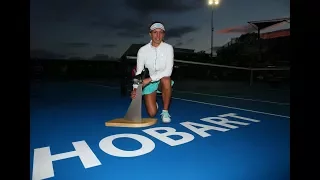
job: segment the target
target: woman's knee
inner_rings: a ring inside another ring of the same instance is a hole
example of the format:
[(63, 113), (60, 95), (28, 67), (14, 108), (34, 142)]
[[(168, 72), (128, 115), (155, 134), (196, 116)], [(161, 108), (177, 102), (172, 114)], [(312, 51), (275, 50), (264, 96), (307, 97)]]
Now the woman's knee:
[(171, 81), (171, 77), (163, 77), (163, 79), (162, 77), (160, 81), (163, 82), (170, 82)]
[(157, 111), (155, 110), (148, 110), (148, 113), (149, 117), (153, 118), (154, 117), (156, 116)]
[(156, 98), (156, 94), (154, 91), (154, 93), (146, 95), (145, 95), (144, 99), (145, 97), (145, 103), (148, 115), (151, 117), (154, 117), (155, 116), (157, 112)]
[(162, 87), (168, 89), (171, 87), (171, 78), (169, 77), (164, 77), (160, 80), (161, 86)]

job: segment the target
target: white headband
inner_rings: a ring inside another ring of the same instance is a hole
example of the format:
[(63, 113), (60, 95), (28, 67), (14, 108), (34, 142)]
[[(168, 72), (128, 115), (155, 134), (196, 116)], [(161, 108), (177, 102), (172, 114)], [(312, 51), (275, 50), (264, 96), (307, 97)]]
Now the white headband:
[(155, 23), (150, 27), (150, 31), (151, 31), (155, 29), (159, 29), (158, 28), (163, 30), (164, 32), (165, 30), (165, 29), (163, 25), (164, 24), (159, 23)]

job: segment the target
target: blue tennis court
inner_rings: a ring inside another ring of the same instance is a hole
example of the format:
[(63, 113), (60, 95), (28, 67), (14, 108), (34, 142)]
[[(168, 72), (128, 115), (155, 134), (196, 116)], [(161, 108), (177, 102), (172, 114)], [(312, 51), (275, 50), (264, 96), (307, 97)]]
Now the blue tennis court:
[[(173, 121), (169, 124), (163, 124), (158, 113), (158, 121), (156, 125), (143, 128), (118, 128), (105, 126), (105, 121), (123, 117), (130, 103), (130, 97), (120, 97), (119, 88), (115, 86), (109, 86), (80, 82), (50, 82), (31, 85), (30, 104), (31, 131), (30, 140), (30, 177), (34, 180), (48, 179), (67, 180), (73, 179), (82, 180), (127, 180), (131, 179), (148, 180), (179, 179), (198, 180), (283, 180), (290, 179), (290, 106), (289, 102), (257, 99), (245, 97), (219, 95), (179, 91), (174, 91), (170, 111)], [(147, 118), (147, 113), (143, 107), (142, 116)], [(158, 102), (160, 107), (163, 107), (160, 96)]]

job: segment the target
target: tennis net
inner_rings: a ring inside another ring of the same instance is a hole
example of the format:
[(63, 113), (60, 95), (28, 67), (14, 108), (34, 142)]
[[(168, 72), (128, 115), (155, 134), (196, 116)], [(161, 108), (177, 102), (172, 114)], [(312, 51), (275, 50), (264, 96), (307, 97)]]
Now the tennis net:
[[(242, 88), (268, 88), (285, 89), (289, 89), (290, 85), (290, 67), (273, 67), (257, 68), (243, 67), (223, 65), (217, 64), (205, 63), (190, 61), (180, 60), (174, 59), (174, 67), (172, 75), (172, 79), (175, 80), (175, 88), (182, 89), (192, 89), (195, 91), (203, 91), (208, 92), (213, 89), (217, 90), (218, 89), (222, 90), (231, 89), (238, 91)], [(127, 56), (126, 58), (132, 61), (136, 61), (136, 57), (132, 56)]]

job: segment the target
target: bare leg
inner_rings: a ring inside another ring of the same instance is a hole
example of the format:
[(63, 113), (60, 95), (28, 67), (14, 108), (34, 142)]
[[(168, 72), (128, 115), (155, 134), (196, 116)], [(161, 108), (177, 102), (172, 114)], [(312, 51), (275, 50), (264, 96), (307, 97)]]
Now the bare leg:
[(171, 97), (172, 88), (171, 85), (171, 78), (169, 77), (163, 77), (160, 81), (160, 88), (162, 93), (163, 105), (163, 110), (168, 110), (169, 108)]
[(153, 92), (153, 93), (145, 95), (144, 96), (146, 107), (148, 114), (150, 117), (154, 117), (155, 116), (157, 112), (156, 101), (156, 92)]

